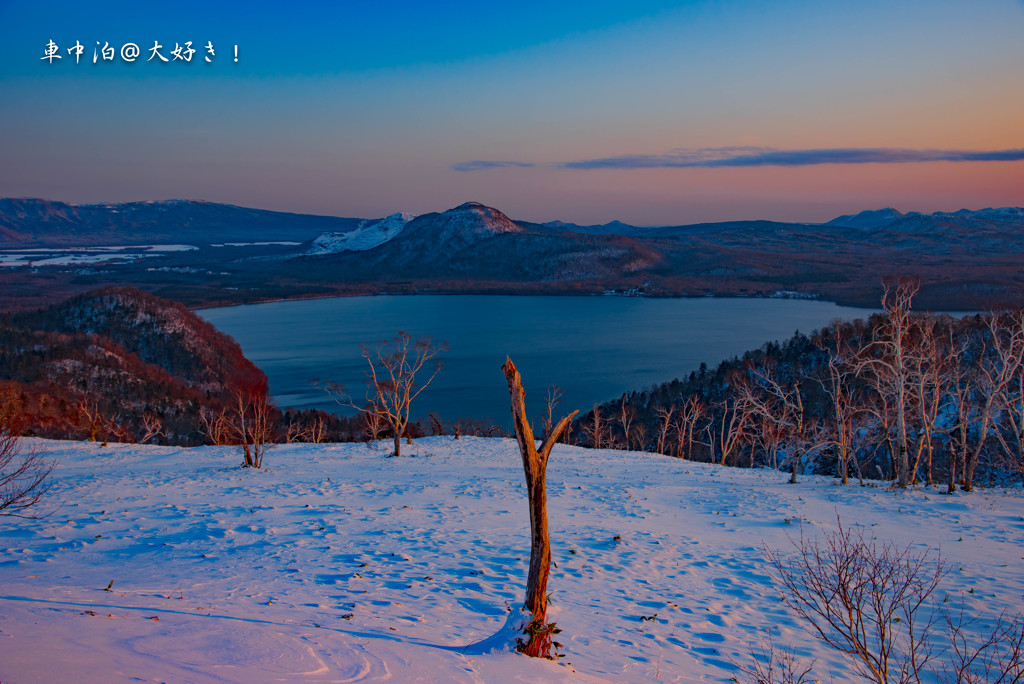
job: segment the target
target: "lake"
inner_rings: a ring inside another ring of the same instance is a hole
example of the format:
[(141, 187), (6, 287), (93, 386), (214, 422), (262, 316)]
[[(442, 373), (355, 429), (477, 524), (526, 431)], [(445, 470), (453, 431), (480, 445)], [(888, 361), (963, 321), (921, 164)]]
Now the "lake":
[(523, 375), (529, 413), (540, 415), (548, 386), (556, 384), (566, 391), (559, 411), (589, 410), (594, 403), (613, 399), (627, 392), (688, 375), (704, 361), (710, 367), (769, 341), (788, 338), (797, 330), (808, 333), (837, 318), (863, 318), (872, 311), (810, 300), (701, 298), (662, 299), (610, 296), (575, 297), (557, 296), (416, 295), (356, 297), (278, 302), (201, 310), (196, 312), (239, 342), (247, 357), (267, 373), (274, 398), (280, 407), (317, 408), (349, 414), (311, 382), (341, 382), (356, 398), (364, 397), (366, 362), (360, 355), (361, 344), (393, 337), (400, 330), (449, 342), (442, 372), (412, 406), (417, 417), (436, 411), (446, 423), (459, 417), (484, 419), (501, 425), (509, 422), (509, 397), (501, 366), (509, 354)]

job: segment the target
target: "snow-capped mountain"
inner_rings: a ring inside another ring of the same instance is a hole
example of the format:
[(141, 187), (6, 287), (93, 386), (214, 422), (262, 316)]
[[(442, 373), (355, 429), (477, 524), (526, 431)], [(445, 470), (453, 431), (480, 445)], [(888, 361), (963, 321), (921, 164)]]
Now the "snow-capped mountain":
[(906, 217), (931, 217), (937, 219), (955, 220), (962, 219), (1019, 223), (1024, 222), (1024, 208), (1014, 207), (1003, 207), (1001, 208), (988, 208), (977, 210), (962, 209), (955, 212), (935, 212), (931, 214), (924, 214), (917, 212), (909, 212)]
[(525, 229), (498, 210), (476, 202), (468, 202), (447, 211), (416, 216), (409, 213), (395, 213), (381, 220), (361, 222), (355, 230), (343, 233), (325, 233), (314, 240), (308, 255), (320, 255), (370, 250), (403, 235), (427, 238), (435, 245), (445, 245), (449, 248), (465, 246), (496, 235), (521, 232)]
[(586, 235), (515, 222), (497, 209), (473, 201), (442, 212), (424, 214), (410, 221), (396, 237), (362, 253), (339, 253), (328, 259), (294, 259), (293, 267), (305, 277), (328, 278), (341, 271), (347, 278), (363, 281), (395, 277), (428, 281), (432, 279), (463, 279), (476, 282), (562, 282), (612, 278), (624, 273), (630, 274), (650, 267), (662, 258), (661, 253), (628, 237), (613, 235)]
[(337, 253), (349, 251), (365, 251), (389, 241), (401, 233), (408, 223), (415, 218), (414, 214), (403, 212), (398, 212), (379, 220), (364, 220), (352, 231), (341, 233), (332, 232), (323, 234), (316, 238), (307, 254), (314, 255), (320, 255)]
[(427, 214), (419, 217), (408, 226), (407, 234), (412, 236), (429, 234), (433, 238), (449, 246), (462, 246), (501, 234), (523, 232), (524, 228), (500, 211), (476, 202), (468, 202), (441, 213)]
[(935, 212), (931, 213), (913, 212), (904, 213), (892, 208), (863, 211), (857, 214), (840, 216), (824, 224), (828, 226), (846, 227), (867, 230), (886, 228), (903, 231), (935, 230), (952, 226), (960, 228), (980, 228), (998, 224), (1002, 227), (1017, 225), (1024, 225), (1024, 209), (1017, 207), (1003, 207), (975, 210), (963, 209), (953, 212)]
[(856, 214), (840, 216), (826, 223), (825, 225), (863, 229), (872, 229), (890, 224), (904, 216), (902, 212), (892, 208), (883, 208), (885, 209), (863, 211)]

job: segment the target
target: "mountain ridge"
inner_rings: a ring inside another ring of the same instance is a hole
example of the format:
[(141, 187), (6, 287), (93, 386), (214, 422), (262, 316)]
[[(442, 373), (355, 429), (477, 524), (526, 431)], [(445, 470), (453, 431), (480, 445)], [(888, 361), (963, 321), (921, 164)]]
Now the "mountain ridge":
[(204, 244), (220, 241), (248, 241), (289, 238), (305, 241), (329, 231), (345, 232), (355, 227), (360, 219), (279, 212), (197, 200), (171, 200), (77, 205), (34, 198), (0, 198), (0, 249), (15, 249), (193, 242)]
[[(104, 241), (112, 245), (192, 240), (201, 244), (232, 240), (293, 239), (306, 243), (328, 235), (337, 237), (400, 218), (407, 224), (426, 218), (464, 216), (467, 231), (480, 234), (518, 232), (526, 228), (543, 228), (580, 234), (621, 235), (628, 237), (661, 237), (686, 231), (703, 232), (771, 224), (775, 225), (871, 229), (904, 225), (908, 230), (923, 221), (984, 223), (997, 222), (1024, 223), (1024, 207), (1004, 207), (948, 212), (901, 212), (890, 207), (840, 216), (821, 223), (753, 219), (640, 226), (615, 220), (602, 224), (586, 225), (557, 220), (539, 223), (512, 219), (499, 210), (479, 202), (467, 202), (444, 211), (415, 215), (399, 212), (380, 218), (356, 218), (265, 210), (203, 200), (176, 199), (114, 203), (75, 204), (37, 198), (0, 198), (0, 249), (94, 246)], [(405, 230), (388, 228), (386, 242)], [(330, 247), (318, 253), (330, 253)]]
[[(816, 297), (850, 305), (873, 306), (878, 300), (881, 278), (896, 273), (919, 276), (924, 282), (919, 302), (927, 307), (976, 309), (1024, 303), (1024, 208), (1009, 207), (926, 214), (883, 209), (851, 214), (820, 224), (760, 220), (639, 227), (615, 222), (596, 228), (558, 222), (542, 224), (516, 220), (477, 201), (414, 217), (399, 214), (375, 220), (294, 215), (184, 200), (161, 203), (77, 207), (34, 200), (0, 200), (0, 233), (18, 233), (17, 246), (0, 238), (0, 309), (26, 308), (110, 284), (132, 285), (196, 306), (319, 296), (427, 292), (529, 294), (634, 294), (652, 296), (783, 296)], [(117, 237), (122, 244), (150, 245), (119, 251), (97, 247), (76, 256), (71, 245), (111, 245)], [(47, 235), (57, 246), (34, 249), (26, 245)]]

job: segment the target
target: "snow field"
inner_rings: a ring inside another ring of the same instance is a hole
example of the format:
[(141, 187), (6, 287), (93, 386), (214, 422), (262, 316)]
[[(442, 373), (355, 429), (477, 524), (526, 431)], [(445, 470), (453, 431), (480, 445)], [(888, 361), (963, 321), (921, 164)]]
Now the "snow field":
[(821, 476), (788, 486), (786, 473), (725, 468), (646, 454), (556, 446), (549, 465), (548, 492), (553, 558), (550, 617), (560, 626), (565, 656), (557, 664), (506, 653), (480, 654), (465, 647), (497, 633), (523, 595), (528, 557), (528, 514), (519, 454), (515, 440), (435, 437), (403, 445), (403, 458), (386, 458), (388, 444), (279, 445), (268, 452), (264, 471), (240, 469), (236, 447), (177, 448), (26, 440), (61, 462), (39, 520), (0, 519), (0, 681), (195, 681), (199, 682), (350, 681), (729, 681), (768, 635), (815, 663), (815, 674), (824, 681), (855, 681), (840, 658), (814, 642), (775, 593), (762, 545), (790, 552), (790, 537), (835, 530), (837, 513), (845, 525), (914, 549), (938, 548), (953, 569), (940, 589), (978, 615), (1023, 611), (1024, 499), (1018, 490), (986, 490), (949, 497), (929, 488), (894, 494), (882, 486), (842, 487)]

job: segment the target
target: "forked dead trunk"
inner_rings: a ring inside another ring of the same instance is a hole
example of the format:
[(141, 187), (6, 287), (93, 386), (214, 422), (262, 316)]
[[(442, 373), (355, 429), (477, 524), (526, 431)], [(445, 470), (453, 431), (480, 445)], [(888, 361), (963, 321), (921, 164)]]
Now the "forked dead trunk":
[(519, 639), (518, 651), (533, 657), (551, 658), (552, 637), (555, 632), (555, 624), (546, 622), (547, 586), (550, 569), (551, 555), (546, 505), (546, 466), (552, 447), (578, 411), (561, 419), (546, 436), (539, 451), (525, 410), (525, 394), (520, 375), (511, 359), (507, 358), (503, 368), (509, 387), (514, 427), (522, 457), (527, 487), (531, 530), (531, 553), (523, 611), (529, 613), (529, 619), (522, 629), (526, 640)]

